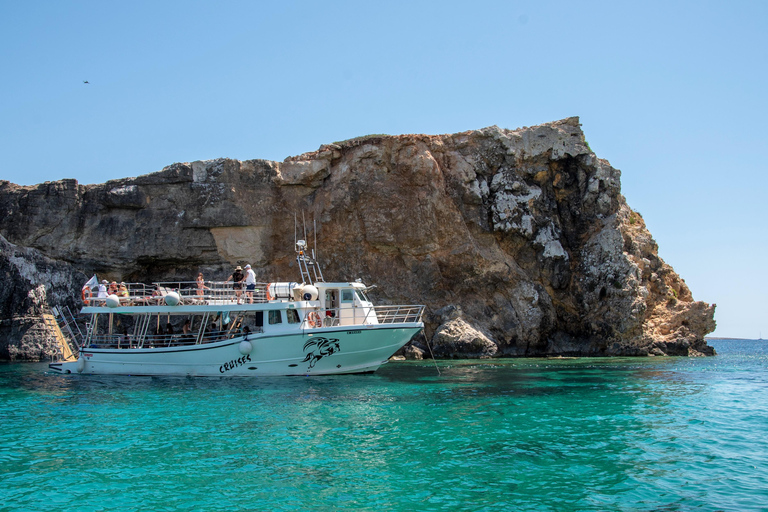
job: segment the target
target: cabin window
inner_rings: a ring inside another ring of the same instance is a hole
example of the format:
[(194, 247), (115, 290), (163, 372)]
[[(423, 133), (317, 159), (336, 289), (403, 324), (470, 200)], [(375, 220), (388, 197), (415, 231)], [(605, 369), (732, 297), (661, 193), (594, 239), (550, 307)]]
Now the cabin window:
[(370, 302), (365, 294), (362, 290), (357, 290), (356, 288), (355, 293), (359, 301), (362, 302)]
[(326, 291), (325, 300), (325, 307), (329, 309), (333, 309), (338, 308), (338, 290), (331, 289)]
[(278, 324), (282, 323), (281, 312), (280, 310), (272, 310), (268, 311), (268, 321), (270, 325)]
[(261, 332), (264, 324), (264, 316), (262, 311), (255, 311), (257, 312), (240, 313), (236, 316), (230, 312), (230, 320), (235, 322), (234, 327), (235, 332), (248, 326), (251, 332)]
[(354, 291), (350, 289), (344, 289), (346, 290), (342, 290), (342, 302), (352, 302), (354, 299)]
[(297, 311), (293, 309), (288, 309), (290, 310), (286, 310), (287, 320), (288, 324), (295, 324), (300, 322), (299, 315)]

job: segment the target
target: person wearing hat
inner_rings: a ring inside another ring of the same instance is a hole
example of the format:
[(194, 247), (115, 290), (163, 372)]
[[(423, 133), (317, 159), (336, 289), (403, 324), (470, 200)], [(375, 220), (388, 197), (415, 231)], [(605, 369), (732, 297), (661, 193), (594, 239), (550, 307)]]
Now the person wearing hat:
[(242, 282), (244, 277), (241, 266), (237, 266), (235, 270), (229, 277), (225, 282), (233, 281), (233, 289), (235, 293), (237, 301), (237, 304), (240, 304), (240, 300), (242, 292)]
[(253, 304), (253, 294), (256, 287), (256, 283), (255, 272), (251, 269), (251, 265), (247, 264), (245, 268), (246, 270), (246, 279), (245, 277), (246, 285), (246, 293), (249, 298), (249, 303)]
[(102, 280), (98, 287), (98, 289), (97, 298), (102, 299), (106, 299), (107, 295), (107, 285), (109, 284), (107, 280)]

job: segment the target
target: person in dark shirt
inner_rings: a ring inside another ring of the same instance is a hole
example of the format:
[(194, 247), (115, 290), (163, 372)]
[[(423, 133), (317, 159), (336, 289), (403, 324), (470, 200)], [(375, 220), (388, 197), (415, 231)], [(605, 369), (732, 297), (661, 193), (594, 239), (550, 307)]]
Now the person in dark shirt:
[(233, 289), (235, 293), (238, 305), (240, 303), (242, 291), (242, 282), (245, 276), (243, 275), (241, 266), (237, 266), (234, 272), (229, 277), (226, 282), (233, 281)]

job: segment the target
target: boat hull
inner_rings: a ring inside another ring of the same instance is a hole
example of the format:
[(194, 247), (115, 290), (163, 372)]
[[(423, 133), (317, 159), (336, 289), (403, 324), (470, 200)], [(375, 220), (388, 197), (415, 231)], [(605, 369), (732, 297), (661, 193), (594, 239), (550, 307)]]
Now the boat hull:
[(253, 376), (320, 375), (373, 372), (388, 361), (389, 357), (413, 338), (423, 327), (420, 321), (393, 325), (369, 325), (339, 328), (335, 327), (312, 329), (278, 335), (251, 335), (233, 338), (219, 342), (180, 347), (131, 349), (83, 348), (77, 361), (52, 363), (48, 366), (55, 372), (67, 374), (200, 376)]

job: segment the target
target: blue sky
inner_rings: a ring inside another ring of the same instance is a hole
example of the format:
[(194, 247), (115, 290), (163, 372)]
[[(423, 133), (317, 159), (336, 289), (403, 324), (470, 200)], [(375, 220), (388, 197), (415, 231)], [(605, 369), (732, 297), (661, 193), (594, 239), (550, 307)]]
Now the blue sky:
[(768, 337), (768, 287), (764, 265), (768, 249), (765, 196), (768, 188), (764, 123), (768, 118), (768, 1), (694, 2), (534, 1), (244, 2), (226, 1), (80, 2), (0, 0), (0, 178), (25, 185), (71, 177), (85, 184), (154, 172), (174, 162), (218, 158), (281, 160), (328, 143), (371, 133), (450, 133), (496, 125), (512, 129), (579, 115), (591, 149), (622, 171), (622, 190), (630, 205), (643, 215), (665, 258), (687, 282), (696, 299), (718, 304), (716, 336)]

